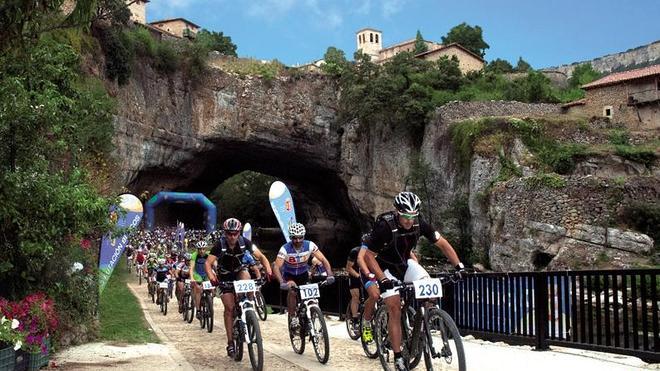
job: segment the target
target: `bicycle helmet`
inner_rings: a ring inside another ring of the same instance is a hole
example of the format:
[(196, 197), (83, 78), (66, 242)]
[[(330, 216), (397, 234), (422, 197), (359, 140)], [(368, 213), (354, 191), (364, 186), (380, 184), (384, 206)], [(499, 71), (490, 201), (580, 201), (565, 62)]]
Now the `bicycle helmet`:
[(242, 225), (240, 221), (238, 219), (234, 218), (230, 218), (226, 220), (225, 220), (223, 224), (223, 230), (227, 232), (227, 231), (232, 232), (238, 232), (242, 231)]
[(197, 249), (205, 249), (208, 245), (206, 241), (204, 240), (200, 240), (202, 241), (198, 241), (195, 246), (196, 246)]
[(414, 216), (418, 215), (421, 203), (421, 202), (418, 196), (411, 192), (400, 192), (394, 199), (393, 205), (399, 213)]
[(164, 265), (166, 262), (165, 258), (159, 258), (157, 262), (158, 262), (159, 265)]
[(290, 225), (289, 224), (288, 230), (289, 236), (292, 237), (304, 237), (304, 236), (306, 232), (304, 225), (300, 223), (294, 223)]

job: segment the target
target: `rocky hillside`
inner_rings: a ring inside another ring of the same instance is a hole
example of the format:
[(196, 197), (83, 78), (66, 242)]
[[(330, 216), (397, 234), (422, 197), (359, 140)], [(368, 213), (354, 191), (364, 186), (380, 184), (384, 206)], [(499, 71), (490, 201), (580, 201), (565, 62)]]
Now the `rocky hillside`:
[[(369, 218), (390, 208), (392, 195), (408, 186), (425, 196), (426, 215), (469, 257), (499, 270), (552, 269), (592, 265), (592, 261), (624, 266), (649, 261), (653, 244), (648, 237), (628, 232), (610, 218), (601, 218), (605, 210), (614, 216), (628, 202), (645, 200), (658, 206), (658, 161), (639, 164), (604, 151), (580, 157), (566, 174), (546, 176), (545, 165), (533, 158), (546, 156), (507, 128), (509, 118), (550, 117), (561, 122), (558, 106), (500, 102), (452, 103), (438, 109), (418, 148), (404, 130), (381, 125), (360, 125), (355, 121), (340, 125), (336, 120), (339, 92), (334, 82), (325, 76), (287, 74), (269, 79), (239, 75), (215, 67), (194, 83), (179, 73), (163, 76), (146, 65), (139, 65), (127, 85), (110, 87), (119, 101), (115, 141), (124, 185), (134, 192), (169, 190), (191, 190), (208, 192), (224, 180), (241, 171), (252, 170), (280, 177), (292, 185), (301, 219), (307, 224), (312, 234), (339, 263), (367, 225)], [(500, 129), (475, 132), (467, 147), (452, 129), (469, 118), (508, 117), (503, 121), (488, 121)], [(603, 141), (597, 133), (605, 130), (568, 120), (565, 125), (552, 126), (569, 141)], [(621, 188), (615, 203), (610, 192), (615, 187)], [(566, 248), (579, 244), (582, 249)]]

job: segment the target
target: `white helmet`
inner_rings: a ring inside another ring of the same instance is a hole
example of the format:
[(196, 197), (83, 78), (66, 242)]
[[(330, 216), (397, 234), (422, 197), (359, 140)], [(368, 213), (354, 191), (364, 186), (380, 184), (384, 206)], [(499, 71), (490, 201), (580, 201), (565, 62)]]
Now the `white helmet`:
[(421, 202), (418, 196), (411, 192), (400, 192), (395, 198), (393, 203), (396, 209), (400, 213), (415, 216), (419, 213)]
[(306, 232), (304, 225), (300, 223), (294, 223), (290, 225), (289, 224), (288, 230), (289, 236), (292, 237), (304, 237), (304, 236)]

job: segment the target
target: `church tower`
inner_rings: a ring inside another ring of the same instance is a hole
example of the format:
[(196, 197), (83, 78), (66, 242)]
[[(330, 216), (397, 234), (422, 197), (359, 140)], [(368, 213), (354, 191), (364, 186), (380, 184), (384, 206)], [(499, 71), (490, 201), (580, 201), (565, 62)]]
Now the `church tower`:
[(362, 50), (363, 53), (370, 55), (372, 61), (377, 61), (379, 58), (379, 53), (382, 48), (382, 32), (378, 30), (371, 28), (365, 28), (357, 31), (356, 36), (357, 50)]

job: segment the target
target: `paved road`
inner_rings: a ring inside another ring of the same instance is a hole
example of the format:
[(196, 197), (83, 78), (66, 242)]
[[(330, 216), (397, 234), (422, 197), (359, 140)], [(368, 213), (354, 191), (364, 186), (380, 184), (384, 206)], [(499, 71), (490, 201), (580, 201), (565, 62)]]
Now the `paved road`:
[[(191, 370), (251, 370), (247, 353), (242, 362), (237, 363), (227, 358), (225, 350), (226, 342), (223, 324), (216, 320), (214, 331), (210, 334), (200, 328), (197, 320), (190, 324), (184, 323), (174, 307), (174, 311), (164, 317), (146, 295), (146, 286), (133, 283), (128, 285), (138, 297), (148, 321), (163, 343), (131, 346), (120, 345), (90, 344), (71, 348), (57, 355), (55, 359), (64, 370), (128, 369), (144, 371)], [(505, 344), (480, 341), (469, 337), (464, 339), (464, 343), (469, 370), (490, 371), (509, 370), (513, 371), (533, 369), (539, 371), (589, 370), (608, 371), (660, 370), (660, 365), (649, 365), (633, 357), (556, 347), (552, 351), (536, 352), (525, 346), (509, 346)], [(264, 342), (265, 370), (381, 370), (378, 360), (370, 360), (365, 357), (358, 343), (348, 339), (343, 322), (335, 320), (327, 320), (331, 341), (330, 361), (324, 366), (317, 362), (311, 347), (307, 348), (304, 355), (297, 355), (292, 351), (287, 332), (285, 315), (269, 315), (268, 320), (260, 323)], [(433, 369), (440, 370), (452, 370), (438, 360)], [(222, 314), (222, 303), (215, 299), (215, 313)]]

